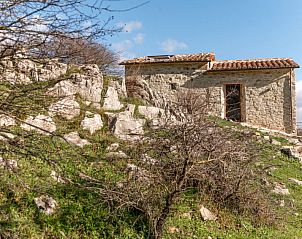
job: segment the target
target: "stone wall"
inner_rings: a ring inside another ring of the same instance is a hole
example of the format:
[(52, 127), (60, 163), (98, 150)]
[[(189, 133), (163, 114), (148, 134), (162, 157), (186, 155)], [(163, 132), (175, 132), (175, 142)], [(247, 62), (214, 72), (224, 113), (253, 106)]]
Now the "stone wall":
[(241, 84), (242, 92), (241, 106), (242, 108), (242, 121), (246, 122), (253, 125), (281, 131), (288, 133), (296, 133), (296, 113), (295, 90), (295, 80), (294, 71), (289, 69), (252, 70), (248, 71), (224, 71), (216, 72), (206, 71), (209, 67), (208, 63), (174, 63), (170, 64), (154, 64), (130, 65), (126, 65), (126, 82), (128, 95), (132, 96), (139, 97), (157, 106), (163, 107), (169, 101), (175, 100), (180, 91), (184, 89), (191, 89), (199, 94), (207, 102), (209, 114), (225, 118), (225, 84)]

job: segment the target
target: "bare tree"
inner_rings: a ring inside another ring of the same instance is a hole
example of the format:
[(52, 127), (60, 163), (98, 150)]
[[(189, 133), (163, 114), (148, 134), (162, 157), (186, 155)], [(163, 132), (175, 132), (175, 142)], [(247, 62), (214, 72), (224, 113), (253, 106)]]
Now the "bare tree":
[(42, 56), (46, 51), (40, 51), (44, 45), (48, 45), (52, 41), (65, 41), (69, 40), (74, 41), (78, 39), (82, 41), (96, 42), (105, 36), (114, 34), (120, 30), (114, 27), (110, 26), (110, 22), (113, 18), (112, 13), (119, 11), (126, 11), (139, 6), (146, 2), (129, 8), (120, 10), (112, 8), (109, 4), (112, 1), (96, 0), (93, 1), (85, 0), (4, 0), (0, 2), (0, 57), (9, 56), (14, 55), (17, 50), (24, 49), (29, 53), (38, 56)]
[(221, 205), (230, 207), (234, 210), (245, 213), (255, 214), (254, 217), (258, 219), (270, 215), (265, 195), (265, 189), (260, 187), (254, 189), (254, 185), (260, 180), (260, 173), (252, 166), (257, 160), (255, 151), (247, 145), (245, 141), (235, 136), (233, 131), (220, 128), (217, 124), (207, 119), (205, 108), (198, 104), (190, 104), (196, 101), (196, 97), (188, 93), (188, 97), (183, 97), (179, 105), (187, 117), (180, 122), (163, 126), (155, 130), (150, 130), (144, 139), (129, 146), (128, 151), (130, 158), (126, 167), (127, 176), (119, 182), (107, 182), (100, 185), (90, 181), (86, 186), (90, 189), (99, 192), (104, 200), (109, 201), (116, 209), (125, 208), (139, 210), (148, 221), (152, 237), (157, 239), (162, 238), (166, 221), (173, 211), (174, 206), (179, 200), (183, 192), (191, 188), (197, 189), (201, 196), (206, 195), (212, 197), (213, 201)]
[(86, 64), (95, 64), (99, 67), (102, 72), (108, 72), (112, 67), (116, 66), (119, 58), (116, 53), (109, 49), (109, 47), (99, 43), (94, 42), (90, 40), (82, 39), (77, 39), (66, 37), (67, 36), (62, 37), (58, 36), (60, 37), (55, 37), (41, 48), (39, 48), (39, 52), (41, 52), (43, 56), (47, 56), (49, 58), (53, 58), (60, 57), (62, 61), (67, 64), (73, 64), (77, 65)]

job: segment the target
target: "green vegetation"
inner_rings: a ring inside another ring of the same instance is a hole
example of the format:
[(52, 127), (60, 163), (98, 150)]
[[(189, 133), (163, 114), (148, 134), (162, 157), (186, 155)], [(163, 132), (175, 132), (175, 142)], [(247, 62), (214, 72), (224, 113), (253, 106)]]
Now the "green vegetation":
[[(256, 238), (266, 239), (275, 238), (277, 239), (302, 238), (302, 217), (301, 213), (302, 209), (302, 187), (290, 182), (289, 178), (301, 178), (301, 164), (280, 154), (279, 149), (270, 145), (263, 145), (262, 158), (262, 163), (258, 167), (266, 168), (269, 176), (267, 179), (272, 184), (276, 182), (284, 183), (290, 192), (290, 195), (270, 195), (274, 201), (274, 208), (276, 216), (276, 220), (270, 225), (265, 225), (261, 224), (254, 226), (250, 219), (235, 214), (225, 209), (218, 208), (214, 205), (210, 203), (206, 204), (215, 212), (219, 212), (219, 218), (218, 222), (204, 222), (200, 219), (198, 211), (198, 205), (208, 201), (206, 198), (199, 198), (189, 195), (183, 197), (183, 201), (177, 207), (174, 214), (169, 220), (167, 227), (175, 227), (179, 229), (179, 233), (166, 233), (165, 238), (209, 238), (207, 237), (217, 238), (258, 239)], [(191, 220), (182, 215), (187, 212), (191, 212)], [(280, 206), (280, 200), (284, 200), (285, 206)]]
[[(120, 142), (123, 151), (124, 144), (104, 130), (91, 137), (86, 131), (79, 131), (81, 135), (93, 143), (81, 149), (68, 144), (59, 137), (52, 137), (33, 134), (24, 135), (23, 146), (18, 155), (24, 154), (24, 157), (18, 158), (18, 169), (12, 172), (0, 167), (0, 235), (4, 238), (149, 238), (148, 225), (139, 212), (134, 210), (116, 210), (113, 204), (105, 203), (98, 194), (87, 189), (87, 185), (77, 176), (81, 173), (97, 179), (101, 183), (107, 182), (116, 183), (127, 176), (124, 171), (128, 160), (117, 160), (113, 162), (106, 159), (105, 150), (108, 145), (114, 142)], [(274, 182), (284, 183), (290, 191), (290, 195), (270, 195), (274, 203), (273, 208), (276, 216), (271, 224), (255, 223), (252, 218), (232, 212), (226, 208), (220, 207), (211, 201), (206, 195), (202, 195), (193, 190), (189, 190), (183, 193), (180, 201), (173, 210), (165, 229), (164, 238), (209, 238), (240, 238), (244, 239), (269, 238), (281, 239), (294, 238), (302, 238), (302, 187), (290, 182), (288, 178), (296, 178), (301, 180), (301, 164), (281, 154), (279, 147), (267, 143), (260, 143), (255, 140), (254, 144), (261, 148), (261, 160), (257, 167), (265, 170), (267, 174), (267, 181), (273, 188)], [(54, 215), (46, 216), (37, 209), (33, 199), (43, 194), (50, 195), (58, 202), (59, 206)], [(82, 114), (66, 125), (64, 119), (56, 118), (59, 133), (71, 132), (72, 130), (79, 129), (79, 122), (83, 116)], [(201, 204), (218, 214), (219, 219), (215, 222), (205, 222), (201, 220), (198, 209)], [(58, 183), (50, 175), (53, 169), (64, 178), (70, 179), (73, 183)], [(17, 148), (15, 144), (0, 156), (4, 158), (14, 159)], [(24, 149), (40, 152), (36, 155), (32, 155)], [(24, 134), (20, 129), (15, 128), (16, 133)], [(285, 206), (280, 206), (280, 200), (284, 200)], [(173, 233), (169, 228), (173, 227), (178, 228)], [(221, 121), (222, 124), (229, 124)]]

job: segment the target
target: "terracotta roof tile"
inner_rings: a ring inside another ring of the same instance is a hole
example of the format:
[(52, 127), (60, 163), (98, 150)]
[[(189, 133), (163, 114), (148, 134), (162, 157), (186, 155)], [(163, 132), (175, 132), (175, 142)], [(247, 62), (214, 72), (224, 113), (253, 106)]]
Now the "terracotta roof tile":
[(235, 70), (240, 70), (261, 69), (270, 69), (291, 68), (299, 68), (299, 65), (293, 60), (289, 58), (270, 58), (266, 59), (244, 60), (233, 60), (217, 61), (213, 61), (213, 63), (212, 68), (208, 71), (216, 71)]
[(153, 56), (149, 56), (138, 58), (136, 58), (129, 60), (124, 61), (119, 64), (121, 65), (136, 64), (157, 63), (166, 63), (187, 62), (207, 62), (214, 61), (215, 59), (215, 54), (213, 53), (197, 53), (199, 54), (194, 54), (174, 55), (165, 55)]
[(139, 58), (129, 59), (131, 60), (126, 60), (120, 63), (120, 65), (138, 64), (159, 63), (167, 63), (190, 62), (212, 62), (212, 68), (208, 71), (215, 71), (238, 70), (268, 69), (291, 68), (299, 68), (299, 66), (293, 59), (287, 58), (271, 58), (263, 59), (241, 60), (227, 60), (215, 61), (215, 53), (199, 53), (197, 54), (170, 55), (147, 56)]

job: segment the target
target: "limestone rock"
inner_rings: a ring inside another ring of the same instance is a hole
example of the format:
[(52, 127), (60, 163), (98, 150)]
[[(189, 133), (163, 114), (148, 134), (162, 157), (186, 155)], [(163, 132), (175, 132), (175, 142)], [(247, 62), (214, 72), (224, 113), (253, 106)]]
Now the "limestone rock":
[(180, 231), (179, 228), (173, 227), (168, 227), (168, 232), (172, 234), (177, 233), (181, 232)]
[(117, 152), (110, 152), (106, 154), (107, 159), (111, 160), (114, 159), (124, 159), (129, 157), (124, 153), (125, 152), (119, 151)]
[(143, 154), (141, 159), (144, 163), (152, 165), (154, 165), (160, 162), (158, 160), (153, 158), (146, 154)]
[(163, 116), (164, 116), (164, 110), (157, 107), (147, 106), (138, 106), (138, 112), (148, 119), (150, 120), (155, 119), (157, 119)]
[(81, 147), (85, 147), (83, 146), (88, 145), (90, 144), (88, 140), (84, 139), (81, 139), (78, 133), (79, 132), (71, 132), (71, 133), (64, 135), (64, 139), (68, 142), (75, 145)]
[(5, 132), (1, 132), (0, 135), (0, 141), (4, 141), (11, 140), (15, 138), (15, 135), (14, 135), (10, 133)]
[(289, 138), (288, 141), (290, 143), (296, 145), (300, 143), (299, 139), (295, 138)]
[(35, 80), (42, 81), (47, 81), (57, 79), (62, 76), (66, 75), (68, 68), (66, 64), (62, 63), (59, 62), (58, 59), (50, 59), (52, 60), (47, 60), (41, 65), (36, 65), (37, 69), (37, 78), (39, 78)]
[(300, 153), (301, 153), (300, 151), (300, 147), (296, 147), (286, 146), (285, 148), (284, 146), (281, 150), (282, 153), (290, 157), (292, 157), (302, 162), (302, 157)]
[(21, 128), (22, 128), (28, 131), (34, 130), (35, 131), (42, 134), (49, 135), (54, 132), (56, 131), (56, 126), (51, 117), (43, 115), (38, 115), (36, 116), (29, 116), (25, 121), (25, 123), (21, 124)]
[(80, 67), (80, 70), (84, 72), (83, 74), (75, 74), (73, 78), (75, 83), (75, 87), (78, 89), (76, 93), (79, 93), (83, 100), (90, 101), (95, 107), (99, 107), (99, 104), (101, 100), (101, 95), (103, 87), (103, 77), (97, 65), (84, 65)]
[(133, 117), (135, 110), (136, 106), (132, 104), (128, 104), (125, 109), (125, 111), (129, 111)]
[(103, 77), (99, 69), (96, 65), (85, 65), (81, 66), (78, 66), (80, 73), (75, 73), (71, 75), (70, 79), (62, 81), (58, 83), (52, 88), (48, 92), (48, 94), (57, 97), (66, 97), (74, 95), (78, 93), (81, 97), (88, 105), (92, 103), (94, 106), (98, 107), (101, 100), (101, 94), (103, 87)]
[(294, 178), (289, 178), (289, 182), (290, 181), (300, 186), (302, 186), (302, 181), (298, 180)]
[(52, 104), (49, 108), (49, 115), (51, 116), (58, 115), (67, 119), (70, 120), (79, 115), (80, 113), (80, 105), (75, 101), (74, 97), (67, 97), (61, 100), (56, 103)]
[(61, 63), (56, 59), (52, 59), (42, 60), (38, 63), (24, 57), (24, 53), (21, 53), (13, 58), (1, 59), (1, 65), (3, 66), (2, 73), (0, 76), (0, 81), (6, 81), (15, 84), (28, 84), (37, 81), (46, 81), (57, 80), (64, 76), (65, 79), (68, 75), (70, 75), (68, 80), (61, 81), (48, 91), (48, 95), (61, 98), (78, 94), (82, 97), (83, 100), (96, 107), (100, 107), (101, 95), (103, 87), (103, 77), (97, 65), (84, 65), (72, 66), (77, 69), (71, 69), (67, 64)]
[(270, 136), (266, 135), (262, 137), (265, 139), (263, 140), (270, 141)]
[(165, 95), (161, 94), (161, 95), (153, 91), (149, 84), (146, 80), (139, 78), (135, 78), (132, 85), (127, 87), (128, 96), (131, 96), (135, 98), (139, 98), (143, 100), (143, 101), (159, 107), (163, 107), (163, 106), (167, 105), (167, 98)]
[(16, 125), (15, 119), (12, 118), (8, 116), (4, 115), (0, 115), (0, 127), (7, 127)]
[(199, 211), (201, 216), (204, 221), (213, 221), (217, 220), (217, 216), (208, 209), (206, 208), (202, 205)]
[(103, 122), (101, 116), (98, 114), (93, 114), (93, 117), (89, 117), (89, 116), (86, 112), (86, 117), (84, 119), (81, 123), (81, 127), (85, 130), (87, 130), (91, 133), (89, 134), (94, 134), (95, 132), (96, 131), (102, 129), (103, 125)]
[(113, 87), (115, 88), (117, 92), (120, 97), (125, 97), (123, 98), (127, 97), (126, 87), (125, 82), (125, 78), (123, 77), (121, 78), (117, 79), (119, 80), (114, 80), (110, 81), (109, 86)]
[(278, 194), (285, 195), (289, 195), (290, 193), (289, 191), (284, 184), (279, 183), (275, 183), (275, 187), (272, 191), (273, 193)]
[(114, 87), (110, 86), (109, 85), (107, 92), (105, 96), (103, 107), (104, 110), (119, 110), (123, 108), (123, 104), (119, 101), (118, 93), (116, 89)]
[(119, 146), (120, 146), (119, 143), (114, 143), (110, 145), (106, 148), (106, 151), (110, 152), (114, 151), (114, 152), (118, 150)]
[(45, 215), (50, 215), (54, 213), (56, 208), (57, 208), (58, 204), (53, 198), (47, 195), (43, 195), (34, 199), (35, 203), (40, 211), (43, 213), (47, 214)]
[(52, 88), (48, 90), (48, 95), (55, 97), (61, 98), (68, 97), (75, 95), (77, 93), (77, 89), (75, 85), (76, 84), (73, 84), (71, 80), (63, 80), (65, 81), (61, 81), (58, 83)]
[(163, 125), (165, 124), (167, 119), (169, 118), (170, 121), (170, 117), (165, 117), (165, 111), (162, 109), (157, 107), (149, 106), (138, 106), (138, 112), (142, 115), (147, 119), (151, 121), (151, 126), (158, 126)]
[(2, 167), (6, 168), (10, 170), (14, 170), (18, 168), (18, 164), (16, 160), (12, 160), (4, 159), (1, 157), (0, 158), (0, 167)]
[(53, 171), (52, 170), (50, 175), (56, 182), (61, 183), (66, 183), (67, 181), (60, 176), (57, 172)]
[(19, 58), (14, 60), (10, 59), (5, 60), (1, 60), (1, 63), (4, 64), (3, 72), (0, 76), (0, 81), (6, 81), (11, 83), (12, 84), (28, 84), (32, 82), (31, 78), (33, 76), (32, 72), (36, 70), (36, 66), (33, 61), (26, 59)]
[(50, 80), (57, 79), (61, 76), (66, 74), (67, 69), (67, 65), (59, 62), (57, 59), (46, 60), (43, 62), (37, 63), (29, 59), (25, 59), (28, 57), (24, 57), (21, 53), (19, 56), (14, 56), (14, 59), (5, 59), (0, 62), (5, 65), (5, 69), (3, 73), (0, 77), (0, 80), (7, 81), (13, 84), (28, 84), (34, 81), (46, 81)]
[(126, 140), (136, 139), (139, 136), (143, 135), (144, 133), (143, 127), (145, 122), (145, 120), (141, 119), (135, 119), (131, 114), (131, 112), (127, 111), (116, 114), (113, 118), (110, 123), (110, 128), (114, 135), (121, 139)]

